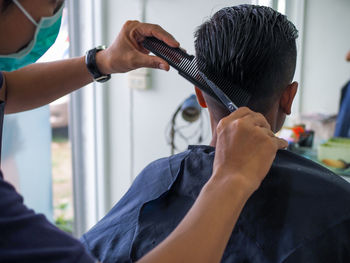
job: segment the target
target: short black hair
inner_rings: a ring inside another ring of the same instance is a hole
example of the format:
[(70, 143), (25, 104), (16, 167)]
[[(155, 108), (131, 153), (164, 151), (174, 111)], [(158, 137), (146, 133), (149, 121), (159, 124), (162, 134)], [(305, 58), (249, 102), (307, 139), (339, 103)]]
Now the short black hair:
[(200, 26), (195, 33), (195, 46), (197, 58), (203, 65), (200, 70), (228, 80), (244, 89), (248, 90), (252, 96), (247, 106), (256, 111), (263, 113), (267, 112), (276, 98), (276, 96), (281, 94), (282, 90), (292, 79), (295, 71), (296, 59), (296, 39), (298, 36), (298, 32), (294, 25), (283, 15), (269, 7), (253, 5), (241, 5), (224, 8), (217, 12), (207, 21)]

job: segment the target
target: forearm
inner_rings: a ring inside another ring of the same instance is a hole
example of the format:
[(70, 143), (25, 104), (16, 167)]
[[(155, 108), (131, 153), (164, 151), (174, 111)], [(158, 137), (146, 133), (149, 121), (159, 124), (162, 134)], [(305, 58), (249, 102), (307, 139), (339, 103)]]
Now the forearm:
[(46, 63), (38, 63), (21, 69), (16, 71), (4, 74), (5, 78), (6, 106), (5, 113), (14, 113), (28, 110), (45, 105), (63, 96), (92, 82), (93, 80), (85, 65), (84, 57), (80, 57), (61, 61)]
[[(10, 73), (5, 73), (5, 83), (4, 87), (0, 92), (0, 100), (6, 99), (6, 113), (13, 113), (28, 110), (45, 105), (71, 92), (84, 86), (93, 81), (92, 77), (88, 71), (84, 59), (86, 58), (82, 57), (56, 62), (32, 65)], [(179, 47), (179, 44), (172, 36), (157, 25), (147, 24), (140, 23), (136, 21), (128, 21), (124, 25), (121, 31), (116, 39), (109, 48), (99, 52), (96, 55), (96, 66), (102, 74), (124, 73), (142, 67), (148, 67), (169, 70), (169, 66), (167, 62), (158, 57), (147, 55), (148, 51), (141, 45), (145, 37), (153, 36), (158, 38), (174, 48)]]
[(156, 248), (139, 261), (140, 263), (169, 262), (196, 262), (207, 263), (220, 262), (224, 251), (235, 224), (244, 205), (251, 193), (238, 181), (234, 182), (228, 177), (213, 175), (212, 179), (206, 184), (194, 205), (178, 227), (174, 231), (171, 235)]

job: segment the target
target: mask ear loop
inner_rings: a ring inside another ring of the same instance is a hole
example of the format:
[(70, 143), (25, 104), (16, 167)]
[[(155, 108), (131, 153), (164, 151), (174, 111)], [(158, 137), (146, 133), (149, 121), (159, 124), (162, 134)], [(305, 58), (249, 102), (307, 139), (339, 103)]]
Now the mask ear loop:
[(24, 8), (18, 1), (19, 0), (13, 0), (13, 1), (16, 5), (23, 13), (37, 28), (38, 26), (38, 24), (28, 12)]

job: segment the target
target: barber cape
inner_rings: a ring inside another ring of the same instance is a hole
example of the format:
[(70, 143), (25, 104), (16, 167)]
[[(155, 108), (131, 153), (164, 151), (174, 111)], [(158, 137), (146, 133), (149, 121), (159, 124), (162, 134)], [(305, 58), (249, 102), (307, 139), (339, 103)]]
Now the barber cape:
[[(246, 204), (233, 231), (223, 256), (222, 262), (267, 263), (284, 262), (327, 263), (350, 262), (350, 184), (335, 174), (315, 163), (285, 150), (278, 152), (271, 169), (259, 188), (251, 197)], [(153, 162), (142, 171), (126, 194), (102, 220), (88, 232), (81, 239), (87, 249), (102, 262), (135, 262), (165, 239), (177, 226), (192, 206), (204, 185), (211, 176), (215, 149), (208, 146), (192, 146), (185, 152)], [(192, 253), (189, 247), (188, 254)]]

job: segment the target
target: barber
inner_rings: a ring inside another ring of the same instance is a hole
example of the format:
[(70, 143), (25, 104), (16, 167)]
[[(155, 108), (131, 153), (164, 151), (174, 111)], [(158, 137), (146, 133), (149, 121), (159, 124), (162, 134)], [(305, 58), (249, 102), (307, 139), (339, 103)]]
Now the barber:
[[(125, 24), (114, 43), (106, 50), (94, 49), (88, 52), (87, 58), (83, 57), (42, 64), (32, 64), (43, 55), (54, 42), (59, 31), (64, 1), (46, 0), (0, 0), (0, 101), (0, 127), (2, 131), (3, 113), (15, 113), (40, 107), (95, 80), (108, 80), (113, 73), (122, 73), (141, 67), (148, 67), (169, 70), (169, 64), (157, 57), (149, 56), (147, 51), (140, 44), (145, 37), (152, 36), (162, 40), (172, 47), (178, 47), (179, 43), (159, 26), (132, 21)], [(181, 223), (165, 241), (143, 258), (139, 262), (219, 262), (239, 214), (248, 198), (259, 186), (269, 169), (277, 150), (286, 146), (286, 142), (277, 138), (272, 134), (264, 117), (245, 108), (241, 108), (220, 122), (218, 128), (218, 141), (212, 176), (203, 189), (194, 205)], [(24, 206), (22, 198), (11, 185), (5, 182), (0, 171), (0, 262), (95, 262), (78, 241), (53, 226), (47, 219)]]

